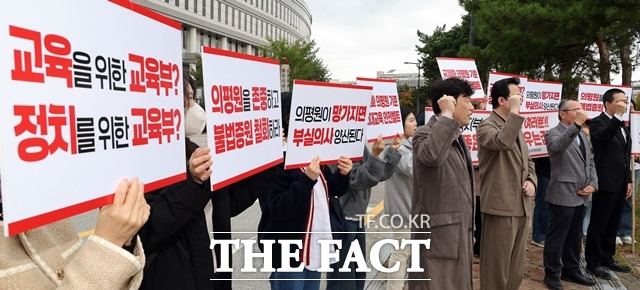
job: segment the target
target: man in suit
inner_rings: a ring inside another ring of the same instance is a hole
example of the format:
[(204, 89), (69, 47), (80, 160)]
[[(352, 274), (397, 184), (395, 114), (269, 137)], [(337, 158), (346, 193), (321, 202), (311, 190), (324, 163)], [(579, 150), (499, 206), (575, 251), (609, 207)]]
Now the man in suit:
[[(470, 152), (461, 134), (460, 128), (469, 124), (473, 108), (470, 98), (474, 91), (467, 81), (457, 78), (450, 78), (443, 80), (436, 80), (430, 87), (431, 102), (435, 115), (430, 118), (427, 123), (416, 130), (413, 141), (414, 154), (412, 212), (413, 217), (429, 214), (429, 227), (412, 228), (412, 239), (432, 239), (430, 250), (420, 251), (420, 265), (424, 268), (424, 272), (409, 272), (409, 289), (413, 290), (444, 289), (471, 290), (473, 282), (472, 268), (473, 252), (473, 219), (474, 201), (472, 164)], [(429, 278), (434, 280), (423, 281)]]
[(480, 288), (488, 290), (502, 289), (513, 290), (518, 289), (524, 276), (525, 251), (528, 219), (531, 214), (531, 204), (536, 188), (537, 181), (534, 164), (529, 154), (527, 144), (521, 129), (525, 118), (519, 115), (522, 98), (518, 85), (519, 78), (508, 78), (495, 82), (491, 92), (493, 111), (488, 118), (481, 122), (477, 129), (479, 168), (481, 179), (481, 191), (482, 233), (480, 247)]
[(616, 233), (620, 223), (622, 210), (625, 199), (631, 197), (632, 189), (630, 163), (631, 140), (629, 131), (624, 125), (622, 117), (626, 110), (628, 102), (626, 94), (622, 90), (613, 88), (607, 91), (603, 96), (605, 111), (591, 121), (590, 125), (591, 139), (595, 155), (595, 162), (599, 183), (599, 190), (593, 197), (591, 217), (586, 239), (585, 256), (588, 271), (601, 278), (610, 279), (611, 275), (606, 269), (621, 272), (629, 272), (631, 268), (619, 264), (613, 259), (616, 249), (615, 241)]
[(588, 196), (598, 189), (598, 180), (595, 165), (591, 156), (591, 150), (586, 136), (581, 130), (587, 116), (580, 103), (576, 100), (563, 99), (559, 105), (559, 115), (560, 123), (545, 134), (546, 146), (549, 154), (551, 167), (550, 174), (551, 178), (546, 193), (545, 200), (548, 204), (550, 222), (545, 241), (543, 260), (545, 271), (544, 284), (551, 289), (563, 289), (559, 279), (562, 271), (562, 280), (589, 286), (595, 285), (595, 281), (585, 276), (580, 269), (579, 261), (582, 237), (581, 229), (588, 202)]

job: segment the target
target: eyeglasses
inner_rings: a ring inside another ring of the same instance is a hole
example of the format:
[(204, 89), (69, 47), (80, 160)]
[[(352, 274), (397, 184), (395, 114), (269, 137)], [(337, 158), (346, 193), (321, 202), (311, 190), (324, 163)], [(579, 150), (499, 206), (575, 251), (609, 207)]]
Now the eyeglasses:
[(575, 112), (581, 110), (581, 108), (573, 108), (575, 109), (570, 109), (560, 110), (564, 112), (573, 111)]

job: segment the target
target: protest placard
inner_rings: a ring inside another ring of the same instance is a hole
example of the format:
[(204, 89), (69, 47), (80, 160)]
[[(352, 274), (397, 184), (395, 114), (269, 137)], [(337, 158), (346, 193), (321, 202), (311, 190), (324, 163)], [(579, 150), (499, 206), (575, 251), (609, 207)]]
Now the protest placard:
[[(603, 102), (603, 95), (607, 90), (615, 88), (622, 90), (629, 99), (632, 95), (632, 88), (629, 86), (619, 86), (604, 84), (580, 83), (578, 91), (578, 100), (582, 105), (587, 114), (587, 118), (591, 119), (601, 114), (605, 110)], [(622, 117), (623, 120), (629, 120), (629, 108)], [(630, 101), (628, 105), (629, 107)]]
[[(520, 88), (520, 92), (524, 97), (526, 94), (526, 89), (528, 77), (526, 76), (512, 74), (497, 72), (490, 72), (489, 78), (488, 91), (488, 101), (487, 105), (486, 110), (493, 110), (491, 94), (494, 83), (505, 78), (516, 77), (520, 80), (520, 84), (517, 86)], [(522, 103), (521, 111), (526, 111), (525, 102)]]
[(521, 108), (522, 111), (535, 111), (558, 110), (558, 105), (560, 101), (562, 93), (562, 82), (555, 82), (532, 80), (527, 80), (526, 92), (523, 99), (523, 105)]
[(485, 95), (476, 65), (475, 59), (438, 57), (436, 59), (443, 79), (452, 77), (456, 77), (467, 80), (474, 90), (474, 94), (471, 96), (471, 100), (475, 101), (483, 99)]
[[(186, 179), (184, 148), (181, 40), (180, 24), (126, 0), (84, 1), (77, 0), (38, 1), (6, 3), (0, 13), (0, 25), (6, 32), (0, 41), (0, 86), (10, 94), (0, 99), (0, 155), (5, 235), (12, 235), (112, 203), (114, 190), (121, 179), (136, 176), (145, 184), (145, 192)], [(82, 7), (82, 13), (72, 13), (61, 22), (60, 14), (51, 12)], [(100, 37), (88, 37), (89, 32)]]
[(374, 142), (380, 133), (383, 139), (388, 139), (395, 138), (398, 133), (402, 133), (404, 129), (402, 125), (399, 100), (397, 93), (396, 80), (382, 79), (357, 78), (357, 85), (370, 86), (373, 88), (369, 107), (368, 116), (367, 138), (368, 142)]
[[(525, 119), (522, 130), (532, 158), (547, 156), (546, 143), (544, 139), (544, 134), (550, 129), (558, 125), (557, 111), (537, 111), (535, 112), (522, 112), (521, 114)], [(469, 124), (461, 128), (461, 134), (465, 141), (471, 153), (473, 164), (477, 164), (478, 160), (477, 156), (478, 152), (477, 128), (482, 121), (487, 118), (493, 112), (482, 110), (474, 110)], [(428, 123), (430, 118), (434, 115), (432, 108), (426, 108), (425, 123)]]
[(630, 114), (630, 133), (632, 141), (632, 146), (631, 153), (634, 155), (640, 155), (640, 112), (638, 111), (632, 111)]
[(367, 86), (349, 85), (298, 80), (294, 80), (287, 144), (287, 151), (285, 161), (285, 169), (289, 169), (307, 166), (314, 156), (319, 156), (322, 164), (335, 163), (342, 156), (346, 156), (354, 161), (361, 160), (366, 142), (367, 118), (367, 113), (373, 87)]
[(207, 133), (212, 155), (214, 173), (211, 177), (212, 190), (225, 186), (282, 162), (283, 158), (282, 150), (283, 146), (282, 131), (279, 67), (279, 62), (276, 60), (207, 47), (202, 47), (202, 58), (205, 102), (207, 118)]

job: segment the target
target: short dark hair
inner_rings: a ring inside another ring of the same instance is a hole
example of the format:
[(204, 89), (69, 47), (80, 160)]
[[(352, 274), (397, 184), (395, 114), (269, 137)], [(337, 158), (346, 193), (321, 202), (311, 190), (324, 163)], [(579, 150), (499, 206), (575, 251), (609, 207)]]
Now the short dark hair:
[(613, 102), (614, 98), (614, 94), (621, 93), (625, 94), (623, 93), (625, 92), (620, 89), (616, 88), (613, 88), (608, 90), (604, 93), (602, 101), (603, 101), (603, 105), (606, 109), (606, 102), (610, 102), (609, 103)]
[(441, 113), (441, 110), (437, 102), (441, 98), (445, 95), (453, 96), (456, 99), (461, 95), (469, 97), (473, 95), (474, 91), (468, 81), (459, 78), (438, 79), (432, 82), (430, 86), (430, 92), (431, 104), (435, 114), (437, 115)]
[(401, 117), (402, 121), (403, 128), (404, 128), (405, 122), (408, 115), (413, 113), (413, 111), (411, 108), (403, 106), (400, 106)]
[(509, 78), (501, 79), (493, 84), (491, 91), (492, 105), (494, 109), (499, 107), (499, 103), (498, 98), (501, 97), (505, 97), (505, 99), (510, 95), (509, 84), (513, 84), (517, 86), (521, 83), (518, 77), (511, 77)]

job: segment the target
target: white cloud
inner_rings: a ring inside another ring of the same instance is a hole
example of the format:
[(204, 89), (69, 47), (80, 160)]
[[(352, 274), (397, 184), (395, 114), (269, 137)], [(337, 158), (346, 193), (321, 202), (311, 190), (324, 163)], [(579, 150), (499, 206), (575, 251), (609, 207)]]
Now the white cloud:
[(344, 81), (353, 80), (357, 77), (375, 77), (377, 71), (395, 69), (399, 72), (417, 72), (416, 66), (402, 64), (406, 61), (416, 61), (418, 57), (415, 46), (419, 44), (417, 30), (429, 34), (438, 26), (445, 24), (450, 27), (461, 21), (461, 16), (467, 13), (458, 5), (458, 1), (408, 0), (385, 1), (381, 0), (357, 0), (337, 1), (307, 0), (313, 18), (311, 38), (315, 40), (319, 50), (318, 55), (324, 62), (332, 73), (332, 77)]

